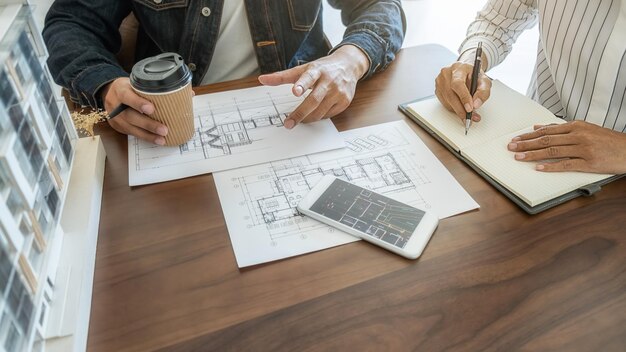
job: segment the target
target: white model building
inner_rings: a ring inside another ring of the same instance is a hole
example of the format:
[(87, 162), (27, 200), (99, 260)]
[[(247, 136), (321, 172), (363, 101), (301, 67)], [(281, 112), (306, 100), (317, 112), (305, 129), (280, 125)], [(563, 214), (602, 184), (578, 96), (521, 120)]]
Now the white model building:
[[(27, 0), (0, 0), (0, 352), (29, 351), (68, 351), (85, 349), (91, 297), (91, 291), (104, 162), (104, 153), (99, 139), (79, 140), (64, 101), (55, 95), (51, 77), (45, 65), (46, 51)], [(96, 161), (80, 165), (80, 170), (73, 172), (81, 149)], [(95, 192), (80, 192), (91, 185), (95, 187)], [(71, 210), (83, 206), (82, 215)]]

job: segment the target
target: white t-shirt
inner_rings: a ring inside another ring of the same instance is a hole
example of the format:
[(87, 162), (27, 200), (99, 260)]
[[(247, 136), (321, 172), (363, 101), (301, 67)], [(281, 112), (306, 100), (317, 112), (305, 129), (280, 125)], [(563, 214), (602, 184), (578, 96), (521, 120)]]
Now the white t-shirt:
[(202, 80), (201, 84), (203, 85), (242, 78), (248, 76), (259, 74), (259, 68), (255, 53), (248, 23), (244, 0), (225, 0), (223, 10), (217, 42), (210, 66)]

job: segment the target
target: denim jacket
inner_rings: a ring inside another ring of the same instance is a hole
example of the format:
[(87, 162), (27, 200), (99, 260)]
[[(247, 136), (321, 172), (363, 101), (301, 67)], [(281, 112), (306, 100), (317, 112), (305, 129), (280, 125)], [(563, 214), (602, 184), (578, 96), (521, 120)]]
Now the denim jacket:
[[(121, 38), (118, 29), (123, 19), (133, 11), (140, 24), (135, 55), (135, 61), (163, 52), (178, 52), (193, 72), (193, 85), (198, 85), (208, 70), (217, 39), (224, 0), (56, 0), (47, 14), (43, 34), (49, 53), (48, 65), (56, 82), (69, 90), (71, 98), (82, 105), (103, 108), (98, 91), (107, 83), (119, 77), (128, 76), (116, 60), (115, 54), (120, 50)], [(386, 68), (393, 60), (402, 43), (406, 27), (405, 19), (400, 0), (328, 0), (330, 5), (341, 10), (342, 21), (347, 27), (342, 42), (332, 49), (322, 30), (322, 0), (244, 0), (252, 39), (261, 73), (268, 73), (290, 68), (319, 58), (346, 44), (351, 44), (360, 48), (369, 58), (370, 66), (365, 78)]]

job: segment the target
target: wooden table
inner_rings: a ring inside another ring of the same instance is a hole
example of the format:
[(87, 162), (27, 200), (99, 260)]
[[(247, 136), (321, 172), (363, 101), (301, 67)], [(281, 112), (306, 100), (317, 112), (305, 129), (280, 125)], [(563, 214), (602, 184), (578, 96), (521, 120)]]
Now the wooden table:
[[(502, 350), (624, 351), (626, 344), (626, 180), (615, 181), (593, 197), (577, 199), (535, 216), (528, 216), (414, 124), (413, 129), (480, 205), (480, 210), (443, 220), (419, 261), (406, 260), (374, 246), (360, 242), (240, 270), (235, 261), (212, 175), (134, 188), (128, 187), (127, 138), (102, 125), (99, 129), (108, 155), (105, 178), (88, 346), (90, 351), (232, 351), (369, 350), (379, 351)], [(451, 52), (437, 46), (405, 48), (390, 69), (359, 85), (352, 107), (333, 120), (340, 131), (404, 118), (396, 105), (433, 92), (433, 81), (440, 67), (454, 58)], [(252, 78), (197, 89), (199, 94), (257, 85)]]

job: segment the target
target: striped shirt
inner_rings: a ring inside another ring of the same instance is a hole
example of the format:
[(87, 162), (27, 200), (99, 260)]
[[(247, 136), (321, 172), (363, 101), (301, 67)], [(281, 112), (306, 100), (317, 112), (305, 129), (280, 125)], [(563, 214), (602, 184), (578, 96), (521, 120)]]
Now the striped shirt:
[(483, 41), (483, 50), (488, 60), (488, 69), (502, 62), (511, 50), (515, 41), (524, 30), (531, 28), (538, 22), (540, 35), (536, 65), (527, 94), (555, 114), (568, 120), (583, 120), (626, 133), (626, 0), (489, 0), (484, 8), (479, 12), (475, 21), (470, 24), (466, 39), (461, 46), (460, 52), (475, 48), (479, 41)]

